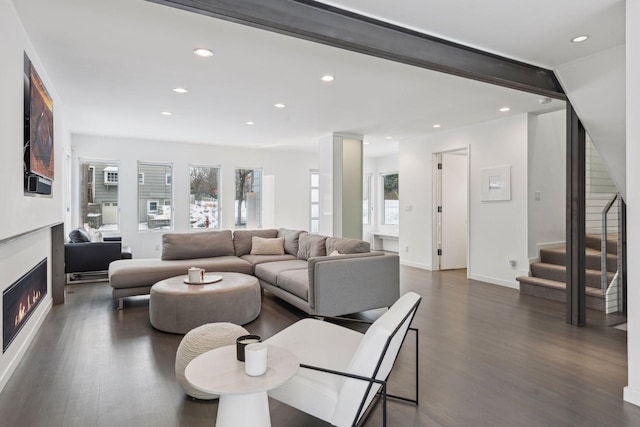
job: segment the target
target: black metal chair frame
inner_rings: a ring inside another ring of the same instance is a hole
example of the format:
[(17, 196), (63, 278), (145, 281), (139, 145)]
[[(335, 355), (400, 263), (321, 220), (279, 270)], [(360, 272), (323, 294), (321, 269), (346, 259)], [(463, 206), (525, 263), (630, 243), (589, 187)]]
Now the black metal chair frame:
[[(392, 398), (412, 403), (418, 405), (419, 393), (419, 330), (410, 326), (422, 298), (420, 298), (399, 324), (389, 337), (374, 370), (372, 377), (367, 377), (305, 364), (300, 364), (300, 367), (331, 374), (368, 382), (369, 384), (364, 394), (352, 425), (354, 427), (365, 423), (381, 399), (383, 406), (383, 426), (386, 427), (387, 423), (387, 398)], [(400, 351), (398, 353), (387, 376), (384, 380), (376, 379), (378, 373), (392, 340), (408, 318), (410, 327), (407, 329), (400, 345), (401, 348), (409, 331), (415, 332), (415, 357), (416, 361), (415, 368), (415, 399), (391, 394), (387, 394), (387, 382), (399, 355)], [(372, 401), (368, 408), (364, 408), (365, 402), (374, 384), (378, 384), (382, 387), (378, 393), (378, 397)], [(342, 317), (325, 317), (324, 320), (350, 321), (372, 325), (373, 322), (357, 319)], [(364, 410), (364, 417), (358, 422)]]

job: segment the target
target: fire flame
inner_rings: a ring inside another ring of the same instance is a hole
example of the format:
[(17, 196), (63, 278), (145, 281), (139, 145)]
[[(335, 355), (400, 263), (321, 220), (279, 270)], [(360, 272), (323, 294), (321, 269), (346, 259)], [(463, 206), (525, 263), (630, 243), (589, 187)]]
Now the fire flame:
[(19, 305), (18, 313), (15, 318), (14, 326), (18, 326), (24, 319), (29, 312), (30, 312), (31, 308), (35, 306), (36, 302), (40, 299), (41, 293), (40, 291), (34, 290), (32, 294), (26, 296), (26, 304), (21, 301)]

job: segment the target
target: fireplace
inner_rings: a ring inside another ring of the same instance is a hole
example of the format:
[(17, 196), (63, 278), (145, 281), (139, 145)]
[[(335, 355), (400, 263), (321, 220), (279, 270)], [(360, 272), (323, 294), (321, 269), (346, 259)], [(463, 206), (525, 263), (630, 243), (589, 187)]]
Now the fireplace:
[(3, 292), (3, 354), (7, 350), (10, 345), (47, 293), (47, 259), (44, 259)]

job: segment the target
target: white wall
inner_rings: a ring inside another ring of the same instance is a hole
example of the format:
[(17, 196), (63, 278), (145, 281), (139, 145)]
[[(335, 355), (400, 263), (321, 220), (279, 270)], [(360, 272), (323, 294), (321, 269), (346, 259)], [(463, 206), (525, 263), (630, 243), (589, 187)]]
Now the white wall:
[[(2, 159), (0, 195), (3, 202), (0, 211), (0, 292), (7, 288), (44, 258), (49, 258), (51, 251), (51, 233), (48, 226), (63, 221), (63, 189), (64, 151), (69, 152), (70, 139), (63, 120), (63, 108), (52, 81), (48, 77), (45, 65), (41, 62), (22, 25), (11, 1), (0, 0), (0, 97), (0, 159)], [(34, 65), (53, 100), (54, 109), (55, 177), (51, 197), (25, 196), (23, 190), (23, 57), (25, 50)], [(51, 269), (49, 263), (48, 280), (48, 293), (5, 353), (0, 356), (0, 391), (4, 387), (34, 337), (51, 306)]]
[(554, 70), (586, 130), (591, 137), (601, 156), (609, 174), (622, 194), (626, 195), (625, 158), (625, 47), (622, 45), (563, 65)]
[(636, 260), (640, 259), (640, 223), (633, 219), (640, 217), (640, 169), (638, 165), (640, 153), (640, 95), (640, 28), (637, 24), (640, 20), (640, 2), (627, 0), (626, 5), (626, 152), (626, 174), (627, 190), (626, 194), (627, 212), (627, 248), (628, 268), (627, 272), (628, 288), (627, 300), (628, 304), (628, 330), (627, 335), (628, 385), (624, 390), (624, 399), (640, 406), (640, 288), (638, 284), (640, 280), (640, 266)]
[[(0, 94), (0, 157), (3, 161), (1, 170), (2, 184), (0, 188), (1, 200), (5, 201), (0, 212), (0, 240), (31, 230), (63, 221), (62, 209), (63, 159), (63, 150), (69, 148), (69, 137), (63, 121), (63, 108), (53, 84), (49, 78), (45, 69), (28, 37), (10, 0), (0, 0)], [(23, 190), (23, 76), (24, 72), (23, 59), (25, 50), (34, 65), (53, 100), (54, 115), (55, 175), (51, 197), (37, 196), (25, 196)]]
[[(400, 253), (403, 264), (432, 270), (432, 246), (433, 196), (432, 161), (434, 153), (469, 147), (469, 191), (470, 195), (469, 216), (469, 277), (491, 283), (517, 288), (516, 277), (528, 268), (527, 259), (527, 135), (528, 119), (526, 115), (518, 115), (467, 127), (438, 133), (407, 141), (401, 141), (399, 161), (401, 181), (400, 236), (400, 248), (409, 247), (409, 251)], [(511, 187), (512, 197), (511, 201), (480, 202), (480, 178), (482, 168), (511, 164)], [(511, 269), (508, 262), (509, 257), (517, 258), (517, 269)], [(404, 208), (409, 204), (413, 207), (409, 212)]]
[[(528, 258), (538, 258), (538, 244), (552, 244), (565, 241), (566, 217), (566, 189), (564, 184), (566, 175), (566, 110), (537, 115), (529, 114), (528, 176)], [(539, 199), (535, 196), (539, 192)], [(521, 264), (522, 269), (526, 268)]]
[(135, 258), (155, 258), (160, 256), (161, 235), (167, 231), (139, 231), (137, 220), (137, 161), (173, 163), (174, 232), (189, 232), (189, 164), (221, 165), (221, 229), (234, 229), (235, 169), (239, 167), (262, 168), (264, 176), (273, 176), (275, 205), (273, 221), (276, 228), (281, 227), (308, 230), (309, 218), (309, 169), (317, 169), (317, 156), (311, 153), (237, 148), (174, 142), (142, 140), (81, 135), (74, 135), (72, 139), (74, 172), (73, 186), (74, 190), (73, 211), (74, 224), (79, 224), (78, 177), (79, 166), (78, 159), (103, 160), (119, 160), (119, 181), (120, 231), (124, 244), (131, 247)]

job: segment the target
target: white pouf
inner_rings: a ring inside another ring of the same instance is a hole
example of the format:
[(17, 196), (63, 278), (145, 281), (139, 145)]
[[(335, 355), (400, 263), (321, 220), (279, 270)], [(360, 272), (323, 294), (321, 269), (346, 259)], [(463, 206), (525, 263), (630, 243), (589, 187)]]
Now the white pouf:
[(231, 323), (222, 322), (205, 324), (190, 331), (184, 336), (178, 348), (176, 355), (175, 368), (176, 378), (183, 388), (187, 395), (198, 399), (207, 400), (218, 398), (218, 395), (206, 393), (194, 389), (185, 377), (185, 370), (188, 363), (196, 357), (205, 352), (223, 346), (235, 344), (237, 338), (241, 336), (249, 333), (246, 329), (238, 325)]

